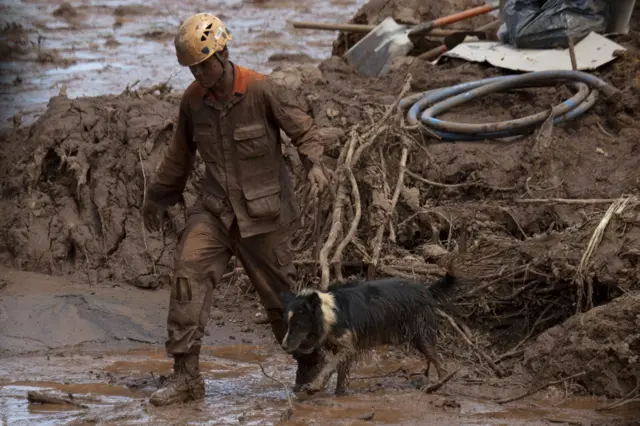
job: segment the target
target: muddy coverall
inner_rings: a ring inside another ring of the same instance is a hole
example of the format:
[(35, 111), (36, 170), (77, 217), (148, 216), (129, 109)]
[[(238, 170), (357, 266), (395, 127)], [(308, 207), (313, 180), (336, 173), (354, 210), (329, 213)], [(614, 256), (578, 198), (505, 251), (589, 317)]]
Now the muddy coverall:
[(167, 351), (173, 355), (198, 355), (212, 304), (212, 291), (218, 285), (233, 253), (241, 261), (247, 274), (258, 293), (279, 343), (287, 330), (282, 317), (280, 292), (290, 289), (296, 274), (290, 244), (291, 234), (300, 217), (292, 182), (281, 151), (281, 128), (297, 147), (302, 161), (307, 169), (320, 161), (323, 150), (313, 119), (297, 106), (292, 94), (282, 90), (262, 75), (234, 64), (234, 94), (224, 107), (195, 81), (186, 89), (181, 103), (175, 136), (157, 168), (154, 180), (148, 187), (147, 198), (163, 207), (175, 204), (184, 190), (198, 151), (207, 166), (199, 197), (189, 209), (187, 225), (179, 239), (175, 255), (168, 323)]

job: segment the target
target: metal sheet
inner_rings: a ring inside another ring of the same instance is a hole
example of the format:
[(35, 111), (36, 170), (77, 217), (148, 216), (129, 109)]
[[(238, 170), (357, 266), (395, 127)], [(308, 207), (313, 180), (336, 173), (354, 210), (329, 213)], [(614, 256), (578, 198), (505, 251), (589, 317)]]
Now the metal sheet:
[[(497, 67), (518, 71), (572, 70), (569, 49), (518, 49), (496, 42), (479, 42), (466, 42), (443, 54), (445, 56), (463, 59), (472, 62), (486, 62)], [(619, 52), (624, 52), (626, 49), (620, 45), (596, 33), (593, 32), (575, 45), (575, 53), (579, 70), (593, 70), (615, 59)]]

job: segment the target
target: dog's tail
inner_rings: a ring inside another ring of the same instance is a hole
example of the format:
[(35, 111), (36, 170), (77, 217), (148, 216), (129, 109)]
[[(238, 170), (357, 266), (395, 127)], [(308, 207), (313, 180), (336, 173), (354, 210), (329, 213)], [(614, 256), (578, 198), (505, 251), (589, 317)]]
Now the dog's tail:
[(435, 282), (427, 289), (431, 296), (436, 302), (440, 302), (446, 300), (457, 282), (457, 278), (448, 271), (447, 271), (446, 275)]
[(452, 260), (446, 266), (446, 274), (441, 278), (432, 284), (427, 289), (433, 299), (437, 302), (441, 302), (447, 299), (451, 292), (457, 284), (457, 279), (454, 270)]

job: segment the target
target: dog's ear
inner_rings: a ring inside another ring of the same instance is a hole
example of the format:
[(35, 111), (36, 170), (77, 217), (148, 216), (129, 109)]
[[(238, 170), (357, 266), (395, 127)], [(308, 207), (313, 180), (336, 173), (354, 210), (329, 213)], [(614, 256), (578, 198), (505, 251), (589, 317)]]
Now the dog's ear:
[(285, 307), (295, 299), (295, 295), (292, 292), (289, 291), (285, 292), (281, 292), (280, 295), (281, 302), (283, 306), (284, 307)]
[(321, 299), (318, 293), (314, 291), (314, 292), (309, 295), (306, 302), (309, 307), (313, 310), (314, 310), (319, 307), (322, 303)]

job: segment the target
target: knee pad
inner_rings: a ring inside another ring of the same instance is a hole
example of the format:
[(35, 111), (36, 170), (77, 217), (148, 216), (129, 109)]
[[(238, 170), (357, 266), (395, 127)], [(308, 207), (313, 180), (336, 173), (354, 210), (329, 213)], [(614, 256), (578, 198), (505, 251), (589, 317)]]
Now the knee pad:
[(172, 298), (180, 302), (189, 302), (193, 300), (193, 292), (192, 285), (193, 281), (189, 277), (183, 276), (176, 276), (173, 282), (172, 291)]

